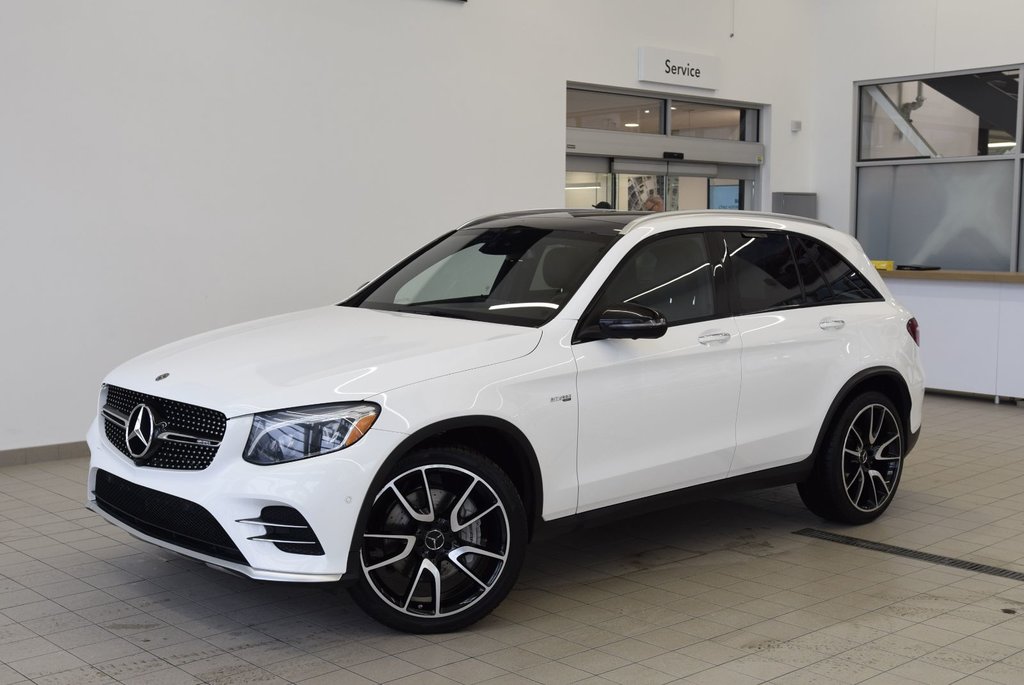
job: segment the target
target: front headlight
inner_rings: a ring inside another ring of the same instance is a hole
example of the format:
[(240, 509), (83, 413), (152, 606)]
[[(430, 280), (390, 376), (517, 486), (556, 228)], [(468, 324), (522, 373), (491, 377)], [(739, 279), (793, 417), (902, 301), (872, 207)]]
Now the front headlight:
[(255, 464), (266, 465), (299, 460), (340, 450), (353, 445), (369, 430), (379, 414), (379, 406), (369, 403), (343, 403), (343, 404), (308, 406), (258, 414), (254, 416), (249, 438), (243, 455), (245, 460)]

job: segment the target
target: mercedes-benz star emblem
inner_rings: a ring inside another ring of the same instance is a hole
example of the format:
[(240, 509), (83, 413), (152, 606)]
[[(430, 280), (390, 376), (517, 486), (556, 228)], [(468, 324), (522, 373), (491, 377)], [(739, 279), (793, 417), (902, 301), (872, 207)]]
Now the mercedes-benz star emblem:
[(135, 459), (140, 459), (148, 453), (154, 441), (154, 434), (156, 422), (152, 411), (146, 404), (138, 404), (131, 412), (125, 429), (126, 433), (126, 442), (129, 453)]
[(441, 548), (444, 543), (444, 534), (440, 531), (435, 529), (428, 532), (424, 539), (425, 546), (430, 550), (435, 551)]

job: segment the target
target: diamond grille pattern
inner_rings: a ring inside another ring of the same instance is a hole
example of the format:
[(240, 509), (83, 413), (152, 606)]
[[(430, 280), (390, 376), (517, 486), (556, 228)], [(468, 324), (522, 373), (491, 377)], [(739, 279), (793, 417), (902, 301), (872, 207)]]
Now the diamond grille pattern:
[[(167, 424), (163, 429), (218, 441), (222, 440), (226, 429), (226, 418), (224, 414), (210, 409), (157, 397), (111, 385), (107, 389), (107, 405), (127, 416), (139, 403), (145, 403), (156, 412), (160, 421)], [(217, 450), (215, 446), (158, 441), (155, 452), (139, 465), (157, 468), (188, 470), (202, 470), (210, 465)], [(125, 441), (124, 428), (108, 418), (104, 418), (104, 428), (107, 439), (126, 456), (131, 457)]]

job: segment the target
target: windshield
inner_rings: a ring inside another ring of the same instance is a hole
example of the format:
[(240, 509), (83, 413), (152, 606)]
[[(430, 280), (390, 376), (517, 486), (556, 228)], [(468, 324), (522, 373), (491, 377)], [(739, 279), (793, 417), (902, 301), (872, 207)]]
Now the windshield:
[(454, 232), (409, 261), (392, 273), (386, 275), (343, 304), (353, 306), (530, 326), (539, 326), (552, 318), (569, 299), (617, 236), (579, 231), (521, 227), (464, 229)]

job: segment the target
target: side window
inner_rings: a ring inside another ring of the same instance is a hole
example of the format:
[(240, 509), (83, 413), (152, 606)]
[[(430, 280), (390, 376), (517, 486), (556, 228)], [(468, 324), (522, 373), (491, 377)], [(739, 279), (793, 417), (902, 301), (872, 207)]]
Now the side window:
[[(827, 284), (829, 295), (827, 299), (812, 298), (812, 289), (805, 275), (804, 281), (809, 301), (813, 303), (862, 301), (880, 299), (880, 295), (866, 278), (841, 257), (834, 249), (816, 240), (804, 236), (794, 237), (794, 248), (797, 249), (798, 261), (802, 262), (801, 253), (805, 255), (806, 261), (814, 263), (816, 271), (820, 274), (823, 284)], [(805, 268), (801, 265), (801, 275)]]
[(804, 241), (802, 237), (792, 236), (791, 241), (799, 273), (804, 285), (806, 300), (808, 304), (825, 304), (834, 300), (834, 293), (820, 267), (822, 263), (819, 258), (822, 245), (816, 241), (812, 244)]
[(597, 312), (617, 303), (633, 303), (653, 308), (663, 314), (670, 325), (713, 316), (714, 304), (711, 270), (703, 234), (688, 233), (661, 238), (655, 238), (626, 257), (616, 273), (612, 276), (597, 306)]
[(731, 285), (734, 310), (739, 315), (801, 305), (803, 298), (798, 270), (789, 246), (787, 235), (782, 233), (749, 232), (732, 231), (725, 234), (731, 267)]

